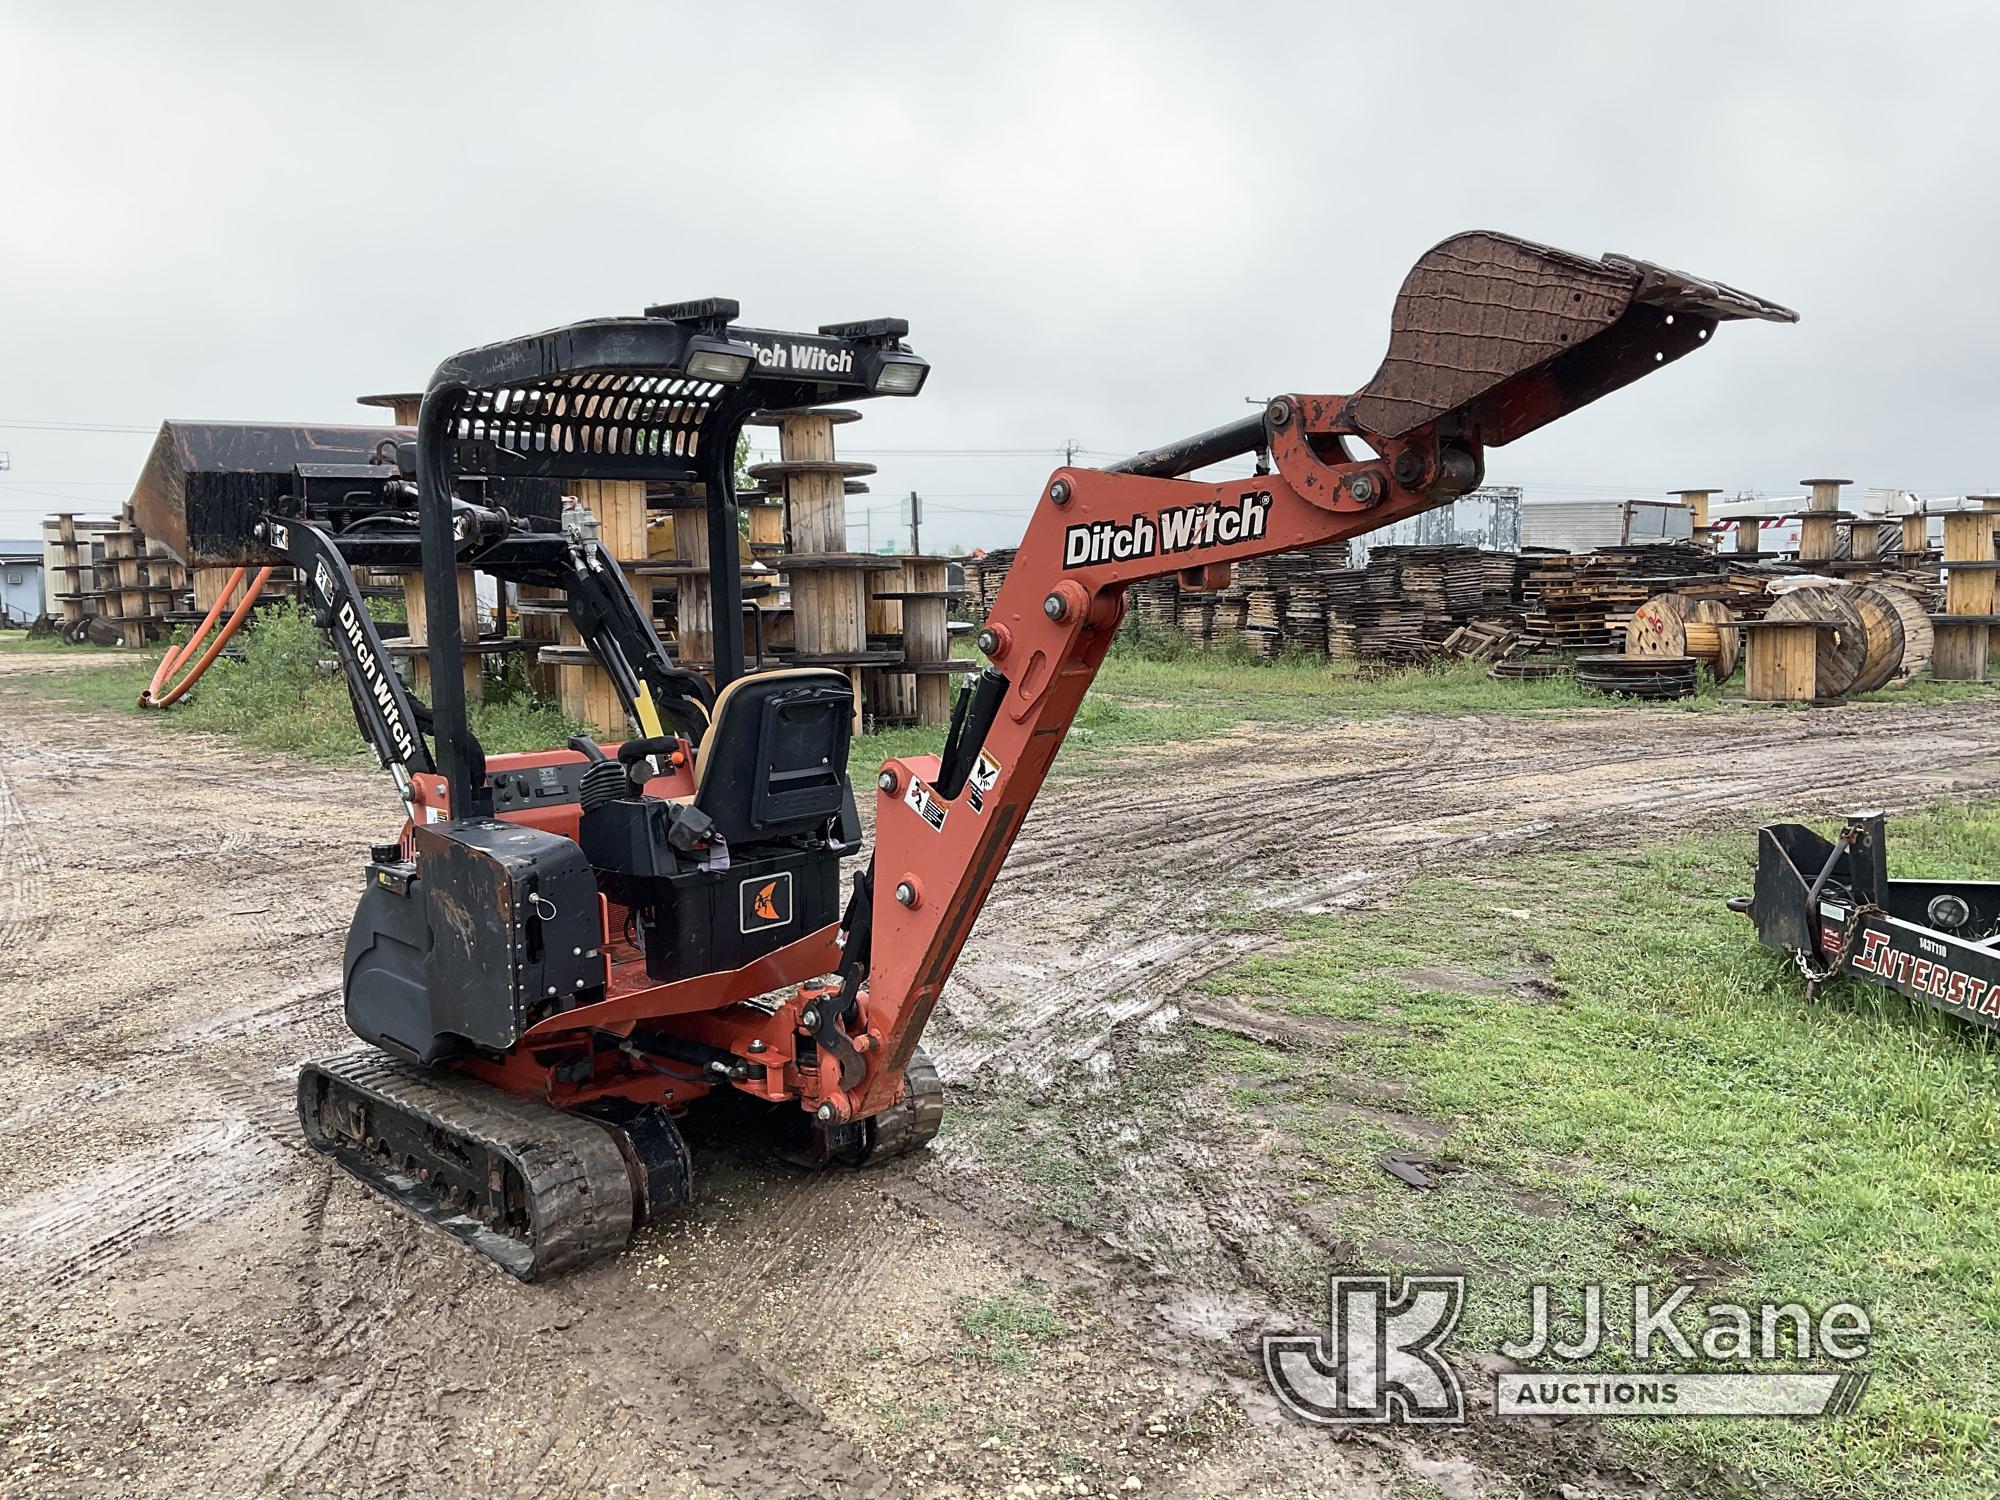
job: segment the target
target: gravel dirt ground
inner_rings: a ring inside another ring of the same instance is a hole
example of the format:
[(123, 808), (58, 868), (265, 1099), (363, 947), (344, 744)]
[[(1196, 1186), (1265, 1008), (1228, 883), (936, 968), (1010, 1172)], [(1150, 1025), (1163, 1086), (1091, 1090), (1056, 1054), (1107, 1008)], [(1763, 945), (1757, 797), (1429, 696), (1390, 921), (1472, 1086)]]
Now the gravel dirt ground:
[[(627, 1255), (549, 1286), (523, 1286), (376, 1200), (298, 1145), (291, 1082), (300, 1059), (352, 1045), (339, 1017), (338, 962), (363, 850), (397, 822), (388, 781), (360, 769), (253, 760), (225, 744), (36, 699), (7, 678), (73, 666), (0, 658), (0, 1494), (46, 1496), (434, 1496), (1060, 1494), (1509, 1496), (1659, 1493), (1650, 1478), (1565, 1430), (1334, 1437), (1277, 1420), (1255, 1381), (1255, 1330), (1299, 1319), (1256, 1282), (1244, 1244), (1285, 1229), (1254, 1166), (1202, 1145), (1197, 1121), (1131, 1178), (1123, 1235), (1079, 1235), (985, 1172), (952, 1124), (929, 1153), (861, 1174), (807, 1175), (754, 1156), (709, 1149), (700, 1210), (641, 1236)], [(1330, 908), (1380, 899), (1430, 862), (1750, 825), (1760, 814), (1841, 812), (1858, 792), (1889, 810), (2000, 785), (2000, 701), (1706, 716), (1617, 709), (1564, 716), (1346, 721), (1122, 756), (1045, 792), (996, 889), (927, 1038), (961, 1118), (1115, 1061), (1121, 1038), (1185, 1026), (1190, 987), (1267, 939), (1217, 919), (1245, 907)], [(1033, 1359), (979, 1350), (966, 1309), (1007, 1308), (1027, 1277), (1060, 1316), (1031, 1330)]]

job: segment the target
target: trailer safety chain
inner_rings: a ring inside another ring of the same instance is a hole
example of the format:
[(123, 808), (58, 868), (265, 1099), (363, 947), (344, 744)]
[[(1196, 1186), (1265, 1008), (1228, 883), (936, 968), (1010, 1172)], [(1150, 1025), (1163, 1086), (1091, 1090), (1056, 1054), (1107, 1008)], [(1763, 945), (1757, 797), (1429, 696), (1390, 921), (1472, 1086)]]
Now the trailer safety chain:
[(1847, 926), (1829, 967), (1816, 973), (1808, 954), (1819, 950), (1818, 933), (1818, 910), (1819, 900), (1842, 856), (1851, 850), (1857, 836), (1857, 829), (1850, 823), (1842, 828), (1830, 846), (1827, 857), (1803, 900), (1803, 912), (1809, 931), (1815, 937), (1811, 950), (1803, 948), (1793, 950), (1793, 959), (1806, 980), (1808, 997), (1816, 996), (1820, 983), (1836, 974), (1851, 944), (1857, 912), (1850, 910)]
[[(1837, 976), (1850, 951), (1867, 915), (1882, 914), (1883, 908), (1873, 903), (1851, 907), (1838, 947), (1824, 969), (1817, 969), (1810, 958), (1808, 949), (1800, 948), (1791, 951), (1794, 962), (1807, 982), (1808, 998), (1815, 997), (1819, 986), (1826, 980)], [(1816, 920), (1816, 910), (1808, 908), (1808, 920)]]

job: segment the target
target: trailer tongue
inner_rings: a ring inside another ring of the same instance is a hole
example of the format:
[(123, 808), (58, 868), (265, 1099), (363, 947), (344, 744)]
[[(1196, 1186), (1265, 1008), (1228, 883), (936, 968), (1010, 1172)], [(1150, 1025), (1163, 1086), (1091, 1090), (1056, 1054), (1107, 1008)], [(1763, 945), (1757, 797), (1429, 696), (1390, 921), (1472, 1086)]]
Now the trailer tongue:
[(1850, 815), (1833, 841), (1795, 824), (1772, 824), (1760, 829), (1754, 895), (1729, 901), (1731, 909), (1751, 917), (1761, 943), (1794, 958), (1812, 994), (1828, 979), (1845, 975), (1887, 988), (1969, 1022), (2000, 1031), (2000, 882), (1957, 880), (1896, 880), (1887, 875), (1884, 818), (1879, 812)]

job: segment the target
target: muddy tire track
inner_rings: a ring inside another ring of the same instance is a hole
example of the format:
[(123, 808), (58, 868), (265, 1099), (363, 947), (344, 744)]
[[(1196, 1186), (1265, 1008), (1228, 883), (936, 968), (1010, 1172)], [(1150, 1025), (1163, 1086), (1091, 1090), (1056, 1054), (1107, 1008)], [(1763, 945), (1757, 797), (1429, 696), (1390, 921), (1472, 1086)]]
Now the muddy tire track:
[[(550, 1287), (523, 1287), (461, 1254), (297, 1147), (290, 1084), (299, 1060), (350, 1045), (338, 1008), (340, 938), (356, 895), (358, 853), (394, 825), (394, 801), (367, 772), (258, 759), (141, 721), (77, 713), (9, 692), (0, 670), (0, 920), (35, 944), (33, 964), (12, 960), (0, 1025), (0, 1336), (27, 1361), (8, 1367), (19, 1447), (0, 1448), (0, 1493), (168, 1495), (188, 1475), (219, 1493), (254, 1492), (277, 1473), (287, 1494), (597, 1494), (646, 1481), (654, 1494), (900, 1494), (911, 1472), (1003, 1493), (1014, 1476), (978, 1431), (899, 1429), (953, 1362), (955, 1299), (991, 1296), (1027, 1270), (1100, 1310), (1084, 1370), (1112, 1372), (1114, 1391), (1187, 1376), (1249, 1404), (1234, 1340), (1268, 1305), (1264, 1242), (1309, 1244), (1316, 1228), (1270, 1212), (1271, 1184), (1198, 1139), (1174, 1143), (1130, 1189), (1155, 1201), (1130, 1244), (1032, 1225), (951, 1146), (880, 1173), (803, 1177), (762, 1166), (717, 1166), (716, 1205), (614, 1262)], [(1429, 867), (1523, 850), (1627, 842), (1667, 829), (1747, 827), (1765, 810), (1840, 812), (1856, 766), (1890, 767), (1869, 792), (1892, 811), (1950, 791), (2000, 787), (2000, 704), (1716, 716), (1611, 712), (1564, 717), (1349, 721), (1140, 754), (1044, 793), (984, 912), (928, 1037), (961, 1110), (1116, 1059), (1120, 1049), (1172, 1045), (1171, 1013), (1195, 984), (1265, 940), (1229, 914), (1377, 902)], [(1380, 1454), (1255, 1428), (1145, 1467), (1148, 1493), (1245, 1493), (1286, 1476), (1327, 1495), (1378, 1494), (1396, 1471)], [(849, 1378), (884, 1336), (922, 1349), (884, 1388)], [(1052, 1407), (1021, 1441), (1052, 1452), (1077, 1420)], [(1118, 1427), (1123, 1407), (1103, 1405), (1085, 1425)]]
[(47, 933), (51, 917), (47, 881), (48, 866), (6, 772), (7, 745), (0, 740), (0, 978), (13, 976), (33, 960), (34, 952)]

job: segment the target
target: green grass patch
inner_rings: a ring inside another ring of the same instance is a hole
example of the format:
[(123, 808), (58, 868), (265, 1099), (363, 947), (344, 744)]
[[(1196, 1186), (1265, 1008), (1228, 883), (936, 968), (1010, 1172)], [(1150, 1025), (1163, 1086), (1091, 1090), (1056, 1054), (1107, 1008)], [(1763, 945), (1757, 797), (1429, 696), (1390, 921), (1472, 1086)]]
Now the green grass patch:
[(1847, 701), (1857, 703), (1930, 704), (1970, 701), (1992, 697), (2000, 685), (1993, 682), (1940, 681), (1925, 676), (1902, 686), (1865, 694), (1852, 695)]
[[(1578, 687), (1568, 677), (1529, 682), (1493, 681), (1478, 662), (1444, 662), (1394, 671), (1365, 670), (1356, 662), (1292, 656), (1262, 662), (1239, 650), (1197, 651), (1182, 637), (1121, 637), (1106, 659), (1069, 732), (1056, 771), (1087, 774), (1113, 762), (1112, 753), (1136, 747), (1195, 743), (1245, 725), (1292, 725), (1397, 714), (1498, 714), (1620, 710), (1619, 701)], [(231, 735), (255, 747), (322, 759), (366, 759), (339, 675), (323, 669), (333, 650), (297, 611), (272, 609), (239, 636), (243, 659), (218, 661), (189, 698), (162, 716), (175, 725)], [(159, 652), (125, 653), (121, 665), (103, 665), (104, 651), (0, 632), (0, 652), (45, 652), (97, 658), (90, 672), (37, 674), (17, 679), (25, 690), (91, 708), (132, 711), (159, 658)], [(560, 746), (578, 727), (553, 702), (530, 693), (510, 657), (510, 677), (489, 682), (487, 701), (473, 707), (474, 728), (490, 752)], [(940, 753), (946, 736), (942, 725), (889, 729), (855, 737), (849, 759), (850, 778), (865, 789), (885, 758)], [(1909, 704), (1960, 701), (1992, 693), (1990, 685), (1925, 681), (1866, 700)], [(1649, 709), (1698, 713), (1746, 711), (1705, 678), (1694, 698)], [(963, 657), (973, 649), (961, 639), (953, 647)], [(395, 601), (370, 601), (380, 613)]]
[(102, 649), (89, 646), (69, 646), (57, 636), (30, 638), (25, 630), (0, 631), (0, 654), (51, 654), (67, 652), (80, 655)]
[[(1066, 739), (1056, 771), (1088, 771), (1106, 762), (1102, 753), (1139, 746), (1196, 742), (1244, 724), (1310, 724), (1334, 718), (1414, 714), (1532, 713), (1617, 708), (1617, 701), (1577, 686), (1567, 677), (1537, 681), (1493, 681), (1482, 664), (1462, 660), (1387, 672), (1365, 671), (1354, 661), (1295, 656), (1260, 661), (1239, 650), (1204, 651), (1174, 640), (1121, 637), (1109, 653)], [(894, 729), (855, 738), (849, 774), (864, 786), (885, 758), (941, 752), (944, 726)], [(1730, 707), (1706, 681), (1696, 696), (1680, 704), (1652, 705), (1687, 712), (1710, 712)]]
[(960, 1351), (1004, 1370), (1023, 1374), (1031, 1368), (1037, 1347), (1063, 1338), (1070, 1330), (1056, 1309), (1024, 1290), (1021, 1294), (998, 1296), (976, 1301), (964, 1299), (957, 1309), (956, 1320), (964, 1342)]
[[(68, 672), (25, 675), (11, 680), (34, 694), (88, 708), (149, 715), (171, 728), (227, 735), (253, 748), (327, 761), (371, 760), (355, 720), (344, 677), (330, 666), (334, 648), (300, 609), (287, 605), (262, 611), (236, 638), (242, 654), (217, 660), (185, 699), (163, 711), (141, 710), (136, 704), (161, 659), (157, 650), (134, 656), (130, 663)], [(530, 692), (518, 677), (490, 680), (485, 701), (471, 706), (472, 728), (490, 754), (558, 747), (581, 727), (551, 701)], [(93, 648), (63, 648), (80, 654)]]
[[(1373, 1250), (1367, 1270), (1467, 1267), (1471, 1293), (1458, 1344), (1488, 1351), (1527, 1328), (1527, 1282), (1606, 1283), (1611, 1307), (1636, 1283), (1702, 1282), (1694, 1301), (1861, 1302), (1874, 1319), (1871, 1386), (1858, 1413), (1832, 1422), (1660, 1421), (1622, 1423), (1638, 1452), (1815, 1496), (1988, 1497), (2000, 1486), (2000, 1216), (2000, 1039), (1874, 987), (1844, 980), (1809, 1002), (1793, 964), (1756, 945), (1750, 925), (1721, 902), (1749, 889), (1755, 837), (1750, 831), (1623, 851), (1526, 857), (1468, 875), (1422, 876), (1384, 910), (1293, 923), (1283, 951), (1244, 963), (1214, 986), (1264, 1008), (1362, 1023), (1329, 1035), (1320, 1066), (1229, 1034), (1199, 1033), (1211, 1068), (1232, 1080), (1232, 1098), (1284, 1131), (1306, 1164), (1305, 1193), (1337, 1198), (1341, 1235)], [(1993, 876), (2000, 843), (2000, 801), (1897, 819), (1890, 832), (1896, 872)], [(1462, 1171), (1431, 1193), (1400, 1188), (1373, 1166), (1377, 1153), (1410, 1140), (1355, 1120), (1336, 1078), (1388, 1080), (1449, 1134), (1421, 1151)], [(1300, 1267), (1299, 1294), (1323, 1296), (1323, 1266)]]

